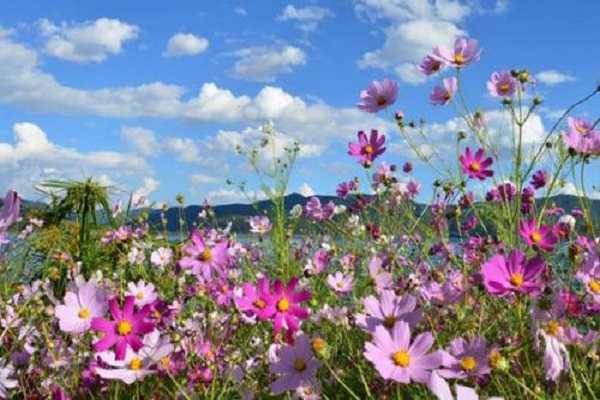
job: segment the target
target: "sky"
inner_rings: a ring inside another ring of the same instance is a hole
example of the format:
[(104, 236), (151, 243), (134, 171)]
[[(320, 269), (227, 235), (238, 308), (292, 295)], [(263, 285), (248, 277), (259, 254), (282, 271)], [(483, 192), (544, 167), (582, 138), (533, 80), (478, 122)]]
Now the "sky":
[[(279, 149), (298, 140), (300, 151), (289, 186), (289, 192), (332, 194), (338, 182), (366, 175), (360, 166), (346, 154), (348, 142), (355, 139), (358, 130), (378, 129), (387, 136), (386, 162), (400, 165), (409, 160), (415, 164), (415, 176), (423, 185), (423, 198), (429, 196), (435, 171), (417, 160), (392, 123), (393, 112), (401, 109), (409, 119), (425, 119), (437, 151), (446, 159), (461, 125), (453, 108), (431, 106), (428, 97), (437, 79), (426, 79), (416, 71), (416, 64), (436, 45), (451, 46), (457, 36), (477, 38), (483, 49), (481, 61), (464, 69), (462, 86), (470, 106), (485, 111), (501, 146), (509, 146), (510, 127), (496, 100), (487, 93), (485, 85), (492, 71), (526, 67), (538, 81), (530, 96), (539, 95), (545, 102), (526, 127), (527, 144), (538, 143), (563, 109), (595, 89), (600, 79), (597, 18), (600, 14), (600, 1), (580, 0), (575, 8), (563, 1), (507, 0), (451, 0), (179, 1), (168, 4), (135, 0), (92, 2), (58, 0), (42, 2), (24, 0), (0, 13), (0, 190), (16, 189), (26, 198), (41, 199), (34, 186), (47, 179), (82, 179), (90, 176), (116, 188), (116, 198), (135, 191), (153, 201), (173, 203), (176, 194), (183, 194), (188, 204), (209, 200), (213, 205), (247, 200), (246, 196), (225, 181), (246, 182), (250, 195), (260, 193), (259, 183), (243, 158), (236, 154), (236, 146), (249, 150), (261, 137), (260, 128), (270, 120), (277, 131)], [(372, 79), (397, 79), (400, 89), (396, 105), (378, 115), (367, 114), (355, 108), (359, 93)], [(576, 115), (597, 119), (600, 95), (577, 110)], [(600, 182), (595, 162), (586, 177), (590, 194)], [(260, 154), (261, 160), (268, 161), (271, 153)]]

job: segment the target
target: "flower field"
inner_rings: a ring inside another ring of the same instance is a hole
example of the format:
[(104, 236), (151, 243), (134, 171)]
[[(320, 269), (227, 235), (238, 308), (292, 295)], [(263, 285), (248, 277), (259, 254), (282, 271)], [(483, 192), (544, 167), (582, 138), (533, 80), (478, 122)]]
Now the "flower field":
[[(264, 183), (263, 192), (273, 202), (268, 211), (248, 219), (252, 240), (243, 242), (229, 228), (216, 223), (207, 203), (193, 225), (182, 226), (184, 240), (172, 240), (164, 225), (149, 225), (147, 211), (132, 198), (127, 205), (111, 201), (109, 188), (93, 181), (43, 183), (52, 196), (48, 207), (28, 208), (14, 190), (6, 194), (0, 214), (1, 261), (0, 306), (0, 397), (19, 399), (291, 399), (600, 399), (600, 273), (599, 220), (594, 220), (583, 171), (600, 155), (599, 121), (577, 115), (577, 106), (594, 100), (600, 86), (574, 100), (541, 142), (533, 145), (523, 132), (543, 102), (527, 69), (491, 71), (486, 90), (511, 122), (504, 135), (512, 140), (511, 153), (501, 150), (488, 130), (485, 113), (469, 105), (461, 84), (484, 55), (476, 39), (459, 38), (453, 48), (433, 48), (418, 68), (433, 81), (428, 101), (440, 108), (453, 108), (465, 125), (456, 132), (455, 154), (439, 154), (420, 117), (392, 109), (401, 101), (401, 87), (392, 80), (373, 81), (359, 96), (358, 108), (366, 113), (388, 113), (407, 147), (423, 162), (418, 164), (386, 157), (390, 134), (366, 127), (364, 131), (348, 133), (348, 157), (356, 160), (356, 179), (339, 183), (335, 191), (340, 202), (323, 202), (316, 196), (289, 211), (283, 203), (299, 146), (287, 148), (267, 166), (254, 149), (240, 149), (240, 154)], [(439, 173), (427, 205), (415, 202), (423, 187), (413, 176), (416, 168), (432, 168)], [(552, 199), (570, 178), (579, 190), (578, 205), (568, 210), (556, 206)], [(266, 124), (260, 147), (275, 146), (275, 127)]]

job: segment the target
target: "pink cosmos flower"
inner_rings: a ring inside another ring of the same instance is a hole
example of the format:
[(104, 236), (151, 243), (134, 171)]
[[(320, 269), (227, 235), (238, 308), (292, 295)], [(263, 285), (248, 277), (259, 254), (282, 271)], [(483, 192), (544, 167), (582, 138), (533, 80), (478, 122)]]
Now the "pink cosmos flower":
[(68, 291), (65, 295), (64, 304), (56, 306), (54, 315), (59, 319), (59, 326), (62, 331), (72, 333), (82, 333), (90, 329), (92, 319), (104, 315), (107, 309), (106, 298), (104, 291), (98, 288), (94, 279), (79, 285), (76, 293), (72, 291)]
[(582, 118), (569, 117), (568, 119), (569, 131), (562, 136), (565, 143), (569, 148), (571, 148), (578, 153), (585, 155), (592, 154), (600, 154), (600, 132), (598, 132), (590, 122)]
[(128, 346), (135, 351), (139, 351), (144, 345), (139, 335), (144, 335), (150, 332), (154, 329), (154, 324), (146, 319), (151, 310), (150, 306), (146, 305), (136, 312), (134, 308), (135, 298), (132, 296), (127, 296), (124, 301), (123, 310), (119, 308), (118, 300), (116, 296), (109, 300), (109, 309), (112, 316), (112, 320), (107, 320), (100, 317), (92, 318), (91, 325), (92, 330), (103, 332), (103, 337), (94, 344), (95, 350), (99, 352), (105, 351), (114, 346), (115, 350), (116, 360), (124, 360)]
[(487, 168), (492, 165), (493, 161), (492, 157), (483, 158), (485, 157), (483, 148), (478, 149), (476, 153), (472, 155), (471, 148), (466, 147), (464, 154), (460, 155), (459, 158), (462, 170), (469, 178), (473, 179), (484, 180), (489, 177), (493, 177), (494, 171)]
[(470, 377), (481, 378), (490, 373), (491, 369), (488, 359), (489, 352), (487, 348), (487, 343), (484, 337), (478, 336), (468, 342), (462, 338), (456, 338), (450, 344), (448, 350), (443, 352), (443, 364), (444, 368), (438, 371), (442, 377), (450, 379), (465, 379)]
[(409, 324), (401, 320), (394, 327), (391, 333), (383, 326), (377, 326), (370, 342), (365, 343), (365, 350), (364, 355), (366, 359), (372, 362), (382, 378), (406, 384), (412, 382), (425, 383), (429, 382), (431, 371), (437, 369), (442, 361), (442, 353), (437, 351), (427, 354), (433, 343), (433, 336), (429, 331), (418, 335), (411, 345), (411, 334)]
[(434, 74), (442, 70), (446, 65), (443, 61), (431, 54), (427, 54), (418, 66), (418, 70), (425, 75), (429, 76)]
[(9, 227), (17, 222), (19, 218), (20, 212), (21, 201), (17, 193), (13, 190), (9, 190), (6, 195), (3, 201), (2, 209), (0, 211), (0, 245), (4, 242), (4, 237)]
[(336, 189), (336, 193), (339, 197), (343, 199), (347, 198), (350, 193), (358, 189), (358, 181), (359, 180), (356, 179), (345, 182), (342, 182), (338, 184)]
[(171, 248), (165, 247), (161, 247), (151, 253), (151, 260), (150, 258), (151, 263), (157, 267), (164, 268), (170, 263), (173, 257), (173, 252)]
[(328, 285), (335, 291), (343, 294), (352, 291), (354, 281), (351, 275), (345, 275), (339, 271), (334, 274), (328, 275), (327, 280)]
[(191, 269), (192, 273), (197, 276), (202, 276), (207, 280), (211, 279), (213, 270), (222, 268), (227, 264), (228, 258), (228, 250), (229, 244), (225, 241), (219, 242), (212, 246), (207, 243), (206, 239), (202, 236), (198, 230), (194, 229), (190, 235), (191, 242), (183, 248), (183, 252), (186, 256), (179, 260), (179, 264), (182, 268)]
[(430, 96), (431, 103), (434, 105), (444, 105), (448, 103), (454, 96), (458, 89), (458, 80), (454, 77), (443, 78), (443, 86), (435, 86)]
[(248, 221), (251, 228), (250, 231), (251, 232), (263, 235), (269, 232), (272, 228), (272, 224), (267, 216), (252, 216)]
[[(453, 396), (449, 385), (440, 375), (437, 371), (433, 371), (430, 380), (427, 385), (431, 392), (436, 396), (438, 400), (479, 400), (480, 398), (476, 391), (472, 388), (457, 384), (455, 385), (456, 397)], [(488, 400), (503, 400), (503, 398), (493, 396), (495, 397), (489, 397)]]
[(256, 285), (249, 283), (244, 283), (242, 286), (242, 293), (238, 295), (234, 298), (235, 303), (239, 311), (251, 317), (256, 316), (262, 320), (265, 320), (271, 317), (270, 311), (266, 310), (267, 303), (271, 298), (270, 293), (269, 280), (263, 277), (258, 279)]
[(422, 316), (420, 310), (416, 308), (417, 302), (416, 298), (409, 294), (402, 297), (397, 296), (393, 290), (383, 290), (379, 292), (379, 299), (372, 295), (368, 296), (362, 300), (365, 312), (365, 314), (356, 314), (356, 320), (357, 326), (366, 331), (373, 333), (378, 325), (383, 325), (386, 329), (392, 329), (399, 321), (404, 321), (414, 326), (420, 321)]
[(360, 96), (361, 102), (357, 104), (357, 107), (362, 110), (371, 113), (376, 113), (381, 110), (386, 108), (391, 105), (396, 101), (398, 90), (398, 83), (387, 78), (382, 81), (373, 80), (366, 90), (361, 91)]
[(517, 79), (513, 77), (509, 71), (493, 72), (490, 79), (487, 83), (488, 90), (491, 95), (495, 97), (501, 97), (503, 98), (512, 96), (518, 87), (518, 83)]
[(575, 276), (583, 285), (586, 292), (591, 298), (593, 303), (600, 305), (600, 257), (595, 250), (592, 250), (591, 254), (589, 254), (581, 270), (577, 272)]
[(262, 320), (269, 318), (273, 320), (274, 328), (275, 333), (279, 333), (283, 328), (292, 333), (298, 330), (300, 321), (308, 318), (310, 312), (300, 306), (302, 302), (310, 300), (311, 296), (310, 292), (306, 290), (296, 291), (299, 279), (295, 277), (290, 280), (285, 288), (280, 280), (276, 280), (270, 292), (264, 293), (266, 305), (264, 310), (260, 315)]
[(478, 41), (474, 39), (457, 38), (455, 42), (454, 47), (452, 50), (442, 47), (438, 47), (433, 50), (432, 56), (442, 62), (457, 68), (461, 68), (475, 61), (479, 60), (481, 52)]
[(272, 373), (281, 375), (271, 385), (271, 390), (273, 394), (277, 395), (290, 390), (296, 390), (298, 387), (312, 383), (321, 364), (315, 357), (313, 353), (310, 338), (304, 334), (297, 338), (294, 345), (284, 347), (280, 350), (279, 359), (271, 364), (270, 371)]
[(491, 295), (503, 296), (513, 293), (522, 293), (535, 296), (539, 294), (543, 285), (542, 276), (545, 270), (546, 266), (543, 260), (538, 257), (526, 261), (525, 254), (519, 250), (513, 250), (508, 257), (498, 254), (492, 257), (482, 265), (481, 271), (486, 289)]
[(331, 219), (333, 217), (335, 210), (335, 204), (331, 201), (323, 205), (321, 203), (318, 197), (314, 196), (309, 199), (305, 205), (303, 211), (306, 216), (311, 219), (317, 221), (323, 221)]
[(545, 251), (552, 251), (558, 239), (553, 230), (546, 225), (541, 225), (538, 229), (535, 217), (530, 220), (520, 220), (520, 234), (528, 246)]
[(126, 293), (127, 296), (131, 296), (135, 298), (135, 305), (139, 307), (154, 303), (158, 296), (155, 290), (154, 284), (150, 283), (146, 284), (144, 281), (140, 280), (137, 283), (129, 282), (127, 286), (128, 290)]
[(374, 282), (377, 291), (380, 292), (386, 289), (391, 289), (393, 282), (393, 278), (392, 274), (386, 271), (382, 268), (383, 260), (379, 256), (375, 256), (370, 259), (368, 266), (369, 275)]
[(372, 129), (368, 139), (364, 131), (359, 131), (357, 135), (358, 139), (358, 142), (351, 142), (347, 145), (349, 149), (348, 154), (354, 157), (365, 167), (370, 167), (373, 162), (379, 155), (383, 154), (386, 148), (384, 147), (385, 139), (385, 135), (377, 133), (379, 131)]

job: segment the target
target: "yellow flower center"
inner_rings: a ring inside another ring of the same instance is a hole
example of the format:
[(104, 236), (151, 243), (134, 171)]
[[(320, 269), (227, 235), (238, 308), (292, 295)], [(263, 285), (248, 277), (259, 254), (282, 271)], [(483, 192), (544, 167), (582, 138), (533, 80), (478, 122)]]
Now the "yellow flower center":
[(599, 281), (595, 279), (591, 279), (588, 283), (588, 286), (591, 291), (596, 294), (600, 294), (600, 281)]
[(366, 145), (364, 149), (365, 153), (370, 154), (372, 154), (374, 151), (373, 147), (370, 145)]
[(169, 366), (171, 361), (169, 356), (165, 356), (160, 359), (160, 364), (163, 369), (167, 369)]
[(559, 322), (555, 320), (550, 320), (547, 325), (546, 330), (550, 335), (556, 336), (559, 332), (561, 327)]
[(494, 368), (498, 368), (499, 365), (502, 360), (502, 357), (501, 353), (496, 350), (492, 350), (489, 355), (488, 358), (490, 365)]
[(85, 307), (79, 310), (78, 317), (81, 319), (87, 319), (91, 316), (91, 312), (89, 308)]
[(303, 372), (306, 368), (306, 364), (303, 358), (296, 358), (293, 364), (295, 370), (299, 372)]
[(314, 352), (316, 353), (320, 353), (324, 351), (326, 347), (326, 343), (325, 340), (319, 337), (318, 337), (312, 340), (312, 347)]
[(137, 296), (135, 296), (137, 300), (143, 300), (144, 298), (144, 293), (141, 291), (140, 291), (135, 295)]
[(539, 243), (542, 239), (542, 236), (540, 232), (538, 231), (534, 231), (530, 236), (531, 241), (535, 243)]
[(501, 93), (507, 93), (509, 91), (510, 87), (511, 86), (507, 83), (506, 83), (499, 85), (499, 89)]
[(411, 358), (409, 353), (405, 351), (398, 351), (394, 353), (393, 352), (392, 358), (394, 362), (397, 366), (404, 367), (404, 368), (409, 366), (410, 362), (410, 358)]
[(455, 64), (460, 65), (464, 64), (465, 60), (464, 61), (464, 56), (461, 54), (455, 54), (454, 56), (454, 60)]
[(143, 364), (143, 363), (141, 359), (136, 357), (137, 358), (133, 358), (130, 362), (129, 367), (131, 370), (138, 370), (142, 368)]
[(510, 277), (510, 281), (514, 286), (519, 287), (523, 284), (524, 280), (523, 275), (520, 273), (512, 273)]
[(117, 330), (119, 334), (124, 336), (128, 334), (132, 331), (132, 325), (129, 321), (125, 320), (123, 320), (119, 322), (117, 326)]
[(391, 315), (384, 317), (383, 324), (384, 326), (389, 329), (393, 328), (396, 322), (396, 317), (392, 315)]
[(254, 306), (259, 309), (263, 309), (266, 305), (266, 302), (262, 299), (258, 299), (254, 302)]
[(470, 356), (465, 356), (467, 357), (463, 357), (460, 364), (461, 364), (462, 369), (469, 372), (469, 371), (473, 371), (477, 366), (477, 362), (475, 358)]
[(579, 134), (583, 135), (587, 134), (589, 130), (588, 129), (586, 126), (582, 125), (578, 125), (576, 126), (576, 130)]
[(481, 165), (480, 163), (475, 161), (476, 162), (472, 162), (469, 166), (469, 169), (473, 172), (480, 172), (481, 170)]
[(290, 306), (289, 301), (285, 298), (283, 298), (277, 303), (277, 307), (279, 311), (284, 312), (288, 310)]
[(207, 247), (205, 247), (205, 248), (201, 254), (200, 257), (201, 261), (208, 262), (212, 260), (212, 255), (211, 250)]

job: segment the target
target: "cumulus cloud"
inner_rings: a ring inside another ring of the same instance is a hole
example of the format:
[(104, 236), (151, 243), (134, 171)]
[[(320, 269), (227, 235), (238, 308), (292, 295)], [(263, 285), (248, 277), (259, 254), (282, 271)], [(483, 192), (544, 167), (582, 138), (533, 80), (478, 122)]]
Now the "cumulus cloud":
[(163, 56), (167, 57), (188, 56), (197, 55), (207, 50), (209, 46), (209, 42), (207, 39), (188, 33), (176, 33), (168, 41), (166, 50), (163, 52)]
[(190, 184), (194, 186), (201, 186), (205, 185), (222, 183), (225, 181), (221, 178), (218, 178), (210, 175), (202, 174), (193, 174), (189, 176), (189, 178)]
[[(563, 194), (577, 196), (583, 196), (583, 191), (579, 188), (573, 183), (567, 181), (558, 191), (559, 194)], [(586, 187), (585, 193), (587, 197), (591, 199), (600, 200), (600, 192), (597, 188), (591, 187)]]
[(575, 77), (555, 70), (546, 70), (535, 74), (536, 81), (547, 85), (552, 86), (568, 82), (575, 81)]
[(243, 192), (238, 189), (219, 189), (217, 190), (211, 191), (206, 195), (206, 199), (212, 204), (224, 204), (239, 203), (248, 204), (257, 201), (266, 199), (266, 196), (261, 192), (247, 191)]
[(327, 8), (317, 6), (297, 7), (293, 5), (287, 5), (278, 17), (278, 20), (285, 21), (295, 21), (298, 28), (306, 32), (313, 31), (317, 29), (319, 23), (325, 18), (334, 16), (333, 12)]
[(299, 47), (289, 46), (261, 47), (250, 47), (239, 50), (233, 53), (233, 56), (238, 58), (233, 67), (231, 72), (234, 77), (245, 80), (260, 82), (273, 82), (279, 74), (291, 73), (295, 67), (306, 64), (306, 55)]
[(306, 183), (304, 183), (299, 187), (298, 192), (298, 193), (305, 197), (310, 197), (315, 195), (316, 194), (312, 187)]
[(125, 126), (121, 128), (121, 138), (136, 152), (145, 156), (152, 156), (158, 154), (160, 151), (160, 146), (156, 137), (153, 131), (139, 126)]
[(140, 197), (147, 198), (153, 193), (157, 190), (160, 185), (159, 181), (152, 177), (144, 177), (143, 183), (141, 187), (134, 191), (134, 196)]
[(47, 19), (40, 20), (38, 24), (41, 34), (46, 38), (45, 51), (50, 55), (62, 59), (79, 63), (102, 62), (110, 55), (119, 54), (125, 42), (137, 38), (139, 31), (138, 27), (121, 21), (117, 19), (100, 18), (96, 20), (77, 23), (71, 23), (63, 22), (56, 24)]
[(15, 123), (13, 127), (14, 137), (14, 143), (0, 143), (0, 180), (3, 184), (1, 190), (11, 187), (16, 188), (26, 196), (31, 194), (34, 186), (42, 180), (50, 178), (73, 179), (81, 179), (90, 176), (109, 182), (121, 179), (130, 179), (141, 174), (146, 174), (150, 172), (150, 168), (142, 157), (131, 154), (108, 151), (97, 151), (85, 153), (53, 143), (39, 126), (29, 122)]

